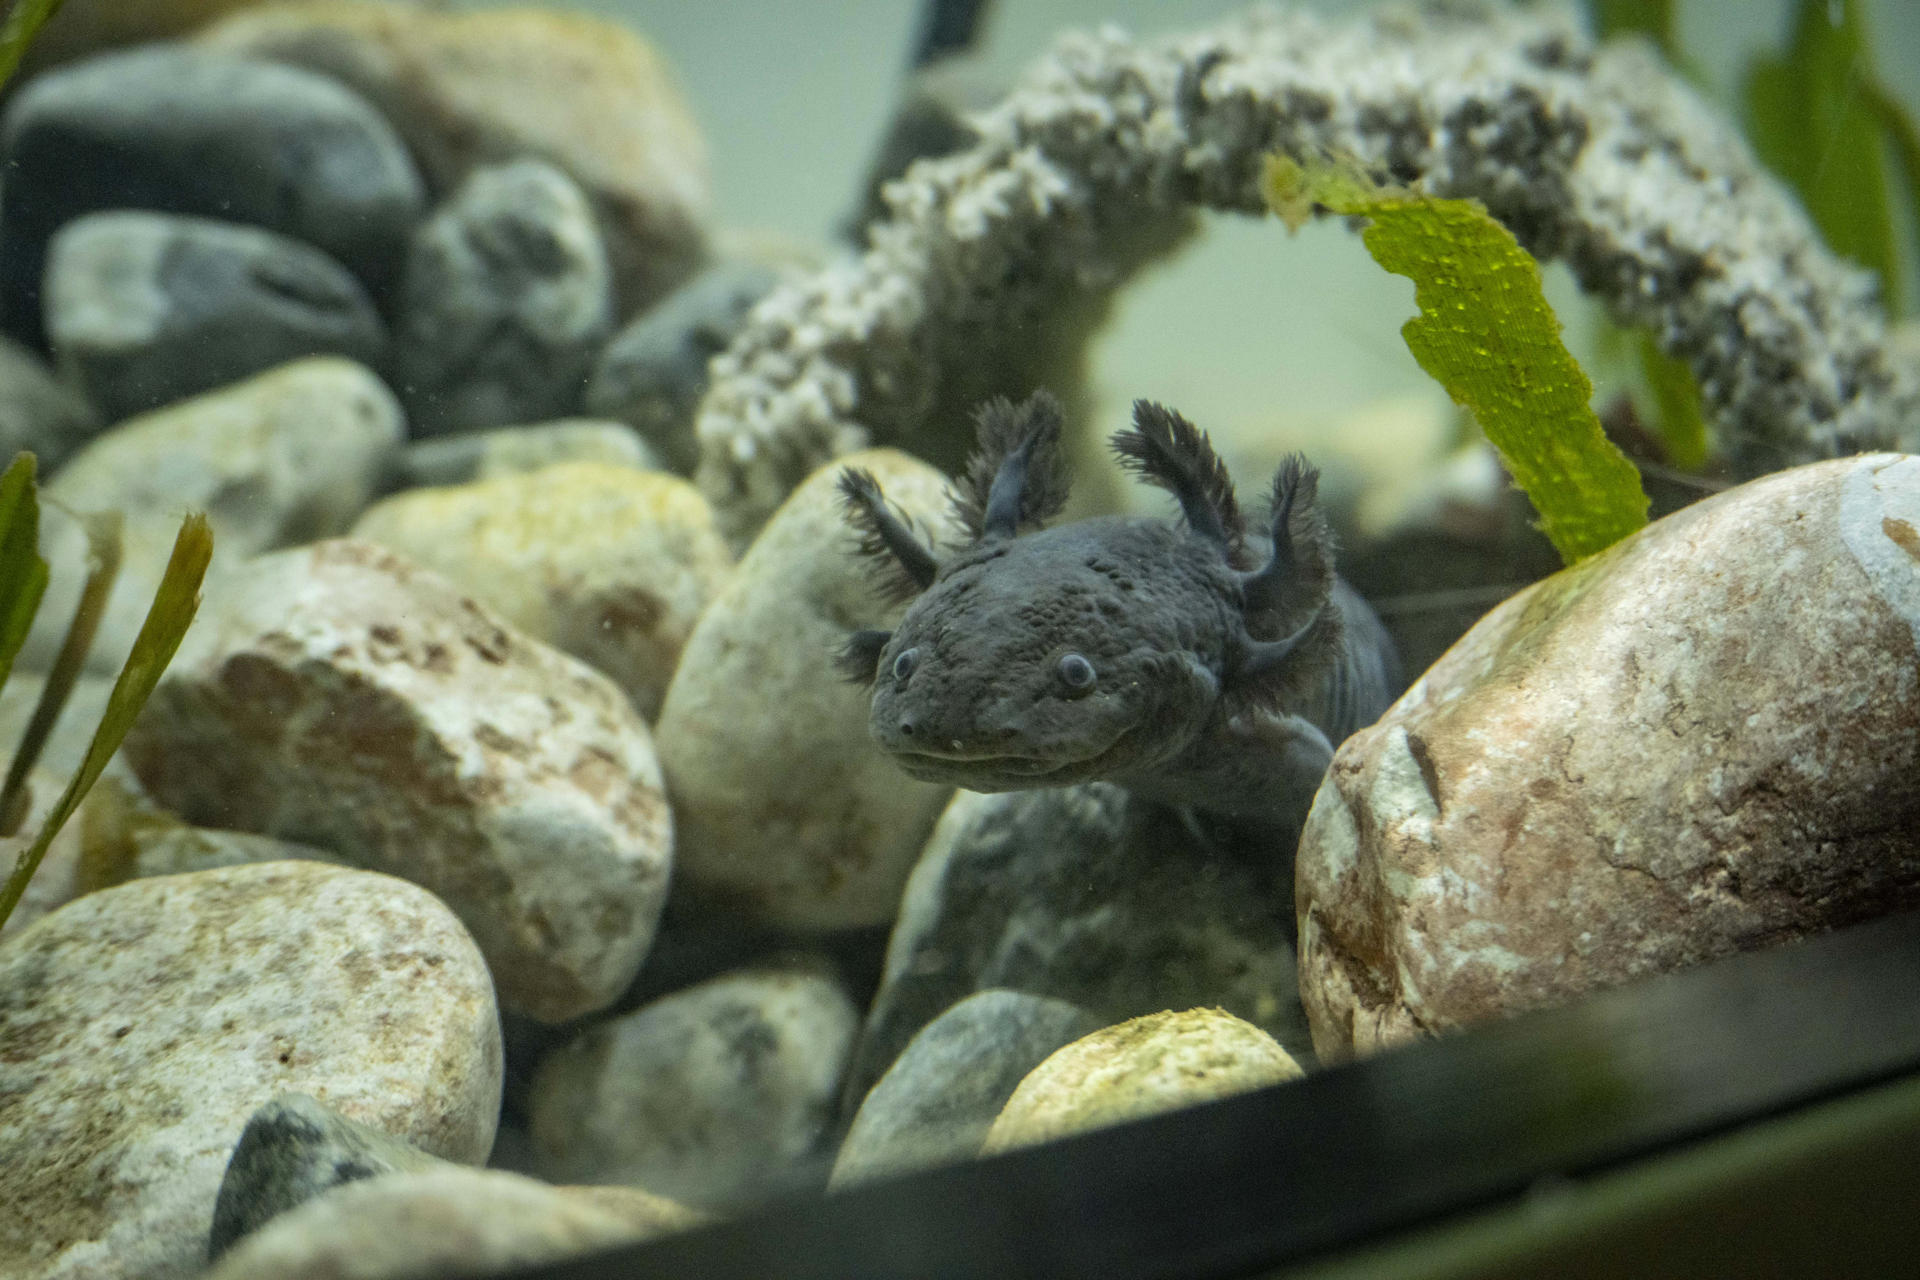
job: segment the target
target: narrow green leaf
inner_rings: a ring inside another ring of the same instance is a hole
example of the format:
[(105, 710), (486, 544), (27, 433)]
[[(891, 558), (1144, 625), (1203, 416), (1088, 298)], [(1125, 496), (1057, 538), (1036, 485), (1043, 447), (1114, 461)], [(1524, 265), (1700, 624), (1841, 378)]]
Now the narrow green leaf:
[[(1920, 224), (1920, 131), (1912, 117), (1890, 91), (1877, 81), (1868, 81), (1863, 84), (1864, 101), (1878, 123), (1885, 140), (1890, 146), (1904, 181), (1909, 215)], [(1909, 251), (1915, 247), (1910, 242)]]
[(1679, 46), (1676, 0), (1590, 0), (1595, 34), (1602, 39), (1625, 34), (1643, 35), (1651, 39), (1670, 65), (1695, 82), (1701, 79), (1698, 69)]
[(25, 818), (30, 798), (27, 781), (81, 673), (122, 561), (121, 516), (117, 511), (88, 517), (84, 522), (89, 546), (89, 573), (59, 653), (49, 671), (31, 717), (0, 787), (0, 837), (16, 834)]
[(204, 515), (195, 513), (183, 522), (169, 563), (150, 609), (108, 700), (107, 707), (80, 768), (57, 803), (31, 846), (20, 855), (12, 875), (0, 892), (0, 925), (4, 925), (50, 844), (117, 749), (169, 663), (198, 609), (200, 588), (212, 555), (213, 537)]
[(1682, 470), (1697, 470), (1705, 464), (1708, 454), (1706, 419), (1701, 392), (1690, 368), (1683, 362), (1662, 352), (1652, 334), (1642, 329), (1637, 335), (1641, 370), (1654, 400), (1653, 428), (1665, 448), (1667, 464)]
[(0, 686), (3, 686), (29, 633), (48, 580), (48, 567), (37, 551), (39, 514), (35, 477), (36, 463), (32, 453), (19, 453), (0, 479)]
[(13, 0), (0, 27), (0, 86), (4, 86), (17, 69), (32, 41), (44, 25), (61, 6), (63, 0)]
[(1762, 161), (1795, 189), (1830, 249), (1879, 274), (1890, 314), (1899, 312), (1897, 243), (1889, 201), (1880, 130), (1866, 88), (1873, 81), (1869, 40), (1859, 0), (1800, 0), (1789, 45), (1781, 55), (1757, 58), (1749, 69), (1745, 86), (1748, 137)]
[(1592, 384), (1560, 340), (1560, 323), (1543, 295), (1537, 263), (1478, 201), (1431, 197), (1377, 186), (1356, 170), (1327, 163), (1304, 166), (1282, 156), (1268, 161), (1266, 189), (1271, 205), (1286, 218), (1314, 205), (1370, 219), (1362, 239), (1381, 267), (1414, 280), (1420, 313), (1401, 330), (1418, 363), (1476, 417), (1515, 481), (1534, 503), (1542, 529), (1568, 564), (1597, 552), (1645, 525), (1648, 502), (1635, 467), (1607, 438), (1591, 406)]

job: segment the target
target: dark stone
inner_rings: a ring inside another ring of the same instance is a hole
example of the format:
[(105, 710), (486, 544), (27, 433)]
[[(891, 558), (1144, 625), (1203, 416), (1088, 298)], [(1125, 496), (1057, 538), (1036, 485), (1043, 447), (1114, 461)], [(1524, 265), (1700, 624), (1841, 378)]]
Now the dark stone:
[(832, 1177), (835, 1186), (974, 1158), (1002, 1107), (1027, 1074), (1058, 1049), (1099, 1029), (1103, 1023), (1085, 1010), (1065, 1001), (997, 988), (977, 993), (960, 1001), (921, 1030), (865, 1098), (840, 1149)]
[(381, 362), (386, 344), (385, 329), (360, 284), (341, 266), (308, 245), (258, 228), (162, 213), (124, 211), (88, 215), (65, 226), (52, 240), (45, 283), (45, 315), (50, 345), (63, 374), (112, 422), (241, 379), (306, 355), (339, 354), (373, 366)]
[(214, 1262), (235, 1243), (276, 1216), (336, 1186), (390, 1172), (420, 1170), (449, 1164), (416, 1148), (409, 1143), (343, 1117), (303, 1094), (288, 1094), (264, 1105), (251, 1116), (234, 1150), (219, 1189), (209, 1236), (208, 1259)]
[(774, 287), (779, 277), (771, 268), (748, 262), (726, 262), (712, 266), (619, 331), (601, 354), (585, 392), (588, 412), (631, 423), (676, 472), (690, 473), (698, 460), (693, 416), (708, 383), (708, 361), (731, 343), (754, 304)]
[(850, 1112), (923, 1026), (973, 992), (998, 986), (1079, 1004), (1107, 1025), (1152, 1012), (1216, 1005), (1264, 1029), (1302, 1062), (1313, 1061), (1297, 990), (1290, 881), (1274, 872), (1291, 857), (1223, 846), (1166, 807), (1132, 800), (1115, 786), (1097, 783), (1068, 788), (956, 797), (910, 879), (888, 953), (886, 973), (855, 1052), (842, 1105)]
[(612, 296), (606, 254), (591, 207), (574, 181), (545, 161), (527, 160), (476, 171), (417, 232), (409, 251), (396, 330), (396, 365), (402, 394), (417, 434), (432, 435), (564, 417), (578, 410), (590, 366), (613, 323)]
[(112, 208), (139, 208), (210, 216), (259, 226), (308, 241), (351, 269), (378, 297), (397, 271), (407, 232), (420, 215), (425, 200), (420, 177), (391, 128), (367, 103), (333, 80), (305, 71), (172, 46), (157, 46), (93, 58), (43, 75), (29, 83), (0, 118), (0, 158), (8, 175), (0, 210), (0, 317), (11, 331), (33, 344), (40, 343), (40, 284), (47, 241), (60, 226), (86, 212)]

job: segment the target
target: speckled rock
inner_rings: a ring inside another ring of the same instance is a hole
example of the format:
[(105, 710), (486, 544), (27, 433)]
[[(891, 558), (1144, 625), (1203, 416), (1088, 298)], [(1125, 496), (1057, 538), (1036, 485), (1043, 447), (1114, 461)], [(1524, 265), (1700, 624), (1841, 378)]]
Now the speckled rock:
[(818, 1146), (830, 1118), (859, 1016), (835, 980), (804, 970), (750, 970), (715, 978), (595, 1027), (544, 1061), (533, 1084), (531, 1131), (538, 1170), (550, 1179), (625, 1183), (701, 1206), (731, 1205), (816, 1182), (826, 1173)]
[(386, 1132), (348, 1119), (303, 1093), (279, 1096), (252, 1113), (232, 1151), (216, 1197), (207, 1249), (208, 1258), (216, 1262), (233, 1244), (274, 1218), (338, 1186), (395, 1172), (413, 1172), (447, 1165), (413, 1145)]
[(102, 56), (48, 73), (27, 84), (0, 118), (0, 152), (8, 175), (0, 209), (0, 311), (13, 332), (38, 335), (39, 289), (46, 241), (54, 230), (81, 213), (104, 208), (152, 208), (253, 224), (307, 241), (377, 288), (393, 277), (407, 231), (423, 210), (424, 192), (412, 162), (389, 126), (366, 102), (329, 77), (180, 46), (163, 45)]
[[(798, 928), (831, 928), (883, 923), (894, 915), (906, 874), (949, 791), (904, 777), (868, 737), (868, 695), (835, 672), (833, 658), (853, 628), (891, 626), (903, 609), (883, 602), (845, 524), (835, 488), (839, 468), (829, 466), (809, 477), (769, 523), (694, 630), (662, 709), (656, 732), (679, 827), (684, 892), (707, 901), (727, 902), (758, 918)], [(900, 511), (943, 536), (952, 536), (944, 478), (930, 467), (894, 450), (853, 454), (846, 463), (873, 470)]]
[(694, 413), (708, 383), (708, 361), (724, 349), (743, 325), (750, 308), (779, 281), (775, 270), (751, 261), (716, 263), (624, 327), (600, 354), (585, 392), (587, 411), (631, 423), (680, 473), (691, 473), (700, 453), (693, 429)]
[(696, 620), (727, 579), (733, 562), (704, 499), (690, 483), (668, 474), (599, 463), (565, 463), (457, 487), (409, 492), (377, 504), (362, 517), (352, 536), (389, 547), (448, 577), (528, 633), (582, 659), (613, 677), (645, 716), (654, 717)]
[(911, 875), (889, 945), (883, 981), (869, 1014), (848, 1080), (847, 1101), (856, 1103), (924, 1026), (969, 993), (999, 986), (1070, 1001), (1111, 1024), (1161, 1009), (1218, 1004), (1261, 1027), (1294, 1053), (1309, 1053), (1289, 932), (1292, 904), (1251, 859), (1225, 855), (1204, 843), (1168, 809), (1130, 803), (1125, 793), (1109, 784), (991, 795), (956, 793)]
[(52, 239), (43, 296), (48, 340), (61, 372), (110, 422), (253, 375), (301, 356), (336, 353), (371, 365), (383, 358), (385, 327), (355, 277), (322, 253), (284, 235), (235, 224), (146, 211), (116, 211), (83, 216), (60, 230)]
[(1300, 1078), (1304, 1073), (1288, 1054), (1266, 1033), (1216, 1008), (1151, 1014), (1098, 1031), (1052, 1054), (1018, 1085), (986, 1137), (983, 1154), (1027, 1146)]
[(205, 47), (297, 65), (335, 77), (377, 105), (404, 138), (437, 192), (451, 191), (477, 166), (533, 155), (566, 171), (589, 196), (601, 224), (622, 317), (663, 296), (696, 268), (703, 250), (703, 226), (711, 199), (704, 141), (663, 59), (628, 27), (587, 15), (533, 7), (434, 13), (390, 5), (320, 1), (276, 5), (218, 23), (200, 38)]
[(646, 727), (611, 681), (512, 628), (438, 576), (371, 544), (338, 540), (255, 559), (232, 571), (210, 597), (122, 750), (154, 798), (196, 824), (302, 839), (358, 864), (398, 874), (438, 893), (472, 930), (493, 971), (503, 1007), (551, 1022), (577, 1016), (609, 1003), (631, 979), (648, 947), (664, 896), (671, 858), (671, 827)]
[(53, 469), (96, 432), (99, 425), (99, 414), (74, 392), (60, 384), (38, 358), (13, 341), (0, 336), (0, 456), (10, 459), (21, 450), (35, 452), (42, 474)]
[(9, 1154), (0, 1165), (0, 1271), (19, 1280), (167, 1280), (199, 1274), (221, 1172), (249, 1114), (275, 1095), (292, 1090), (323, 1097), (340, 1112), (451, 1160), (479, 1161), (491, 1144), (499, 1100), (501, 1057), (494, 998), (485, 968), (466, 931), (432, 895), (393, 878), (313, 863), (277, 862), (138, 882), (86, 896), (0, 942), (0, 1147)]
[[(121, 511), (125, 517), (124, 562), (92, 655), (116, 670), (146, 614), (186, 509), (206, 512), (216, 538), (215, 574), (255, 553), (343, 531), (369, 502), (396, 454), (404, 430), (399, 406), (381, 381), (364, 367), (336, 357), (314, 357), (129, 420), (97, 437), (51, 477), (46, 494), (72, 512)], [(85, 579), (85, 542), (66, 512), (43, 511), (42, 539), (53, 573), (31, 642), (29, 666), (50, 662)]]
[(568, 419), (550, 422), (506, 427), (414, 442), (404, 450), (397, 469), (401, 485), (406, 488), (453, 485), (522, 473), (563, 462), (590, 462), (648, 470), (663, 470), (663, 462), (626, 423), (588, 419)]
[(447, 1167), (411, 1173), (393, 1173), (339, 1187), (273, 1220), (227, 1253), (205, 1280), (431, 1280), (492, 1274), (624, 1245), (700, 1225), (706, 1218), (670, 1201), (626, 1187), (554, 1187), (510, 1172)]
[(589, 366), (613, 324), (607, 260), (591, 209), (576, 184), (557, 168), (536, 159), (476, 169), (415, 233), (410, 245), (398, 307), (395, 360), (399, 384), (417, 434), (442, 434), (561, 416), (578, 409)]
[(1881, 454), (1806, 466), (1751, 483), (1685, 509), (1500, 605), (1427, 672), (1384, 718), (1343, 745), (1315, 802), (1298, 858), (1302, 991), (1317, 1047), (1326, 1055), (1365, 1051), (1920, 904), (1920, 474), (1920, 458)]
[(919, 1032), (861, 1104), (837, 1156), (831, 1181), (834, 1188), (927, 1167), (970, 1159), (977, 1155), (993, 1121), (1021, 1081), (1055, 1050), (1099, 1029), (1099, 1022), (1083, 1009), (1063, 1001), (998, 988), (964, 998)]

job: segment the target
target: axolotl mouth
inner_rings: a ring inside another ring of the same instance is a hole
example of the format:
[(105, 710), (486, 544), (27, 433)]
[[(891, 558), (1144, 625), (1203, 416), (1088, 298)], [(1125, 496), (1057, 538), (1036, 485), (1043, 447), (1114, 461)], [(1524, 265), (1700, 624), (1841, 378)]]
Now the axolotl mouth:
[(918, 780), (959, 785), (975, 791), (1000, 791), (1069, 784), (1101, 776), (1110, 757), (1128, 736), (1129, 729), (1093, 751), (1079, 751), (1059, 758), (969, 749), (958, 740), (943, 750), (920, 743), (910, 750), (888, 744), (888, 753), (904, 771)]

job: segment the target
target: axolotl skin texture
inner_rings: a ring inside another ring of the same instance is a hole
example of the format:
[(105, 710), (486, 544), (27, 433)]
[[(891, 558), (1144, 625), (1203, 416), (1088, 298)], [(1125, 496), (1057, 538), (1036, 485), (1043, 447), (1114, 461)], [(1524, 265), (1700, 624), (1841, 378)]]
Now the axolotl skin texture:
[(1370, 608), (1333, 573), (1331, 532), (1316, 502), (1317, 472), (1295, 456), (1276, 475), (1265, 537), (1249, 533), (1224, 465), (1201, 430), (1161, 405), (1137, 401), (1133, 429), (1116, 434), (1112, 446), (1140, 477), (1173, 493), (1182, 521), (1108, 515), (1046, 529), (1067, 498), (1058, 402), (1041, 392), (1020, 405), (993, 400), (978, 415), (978, 449), (956, 486), (955, 511), (970, 541), (938, 552), (888, 504), (871, 474), (849, 469), (840, 478), (848, 515), (887, 586), (913, 599), (897, 629), (854, 633), (840, 657), (845, 674), (872, 687), (870, 733), (910, 776), (990, 793), (1107, 780), (1141, 796), (1224, 818), (1299, 824), (1340, 740), (1381, 715), (1401, 685), (1391, 641)]

